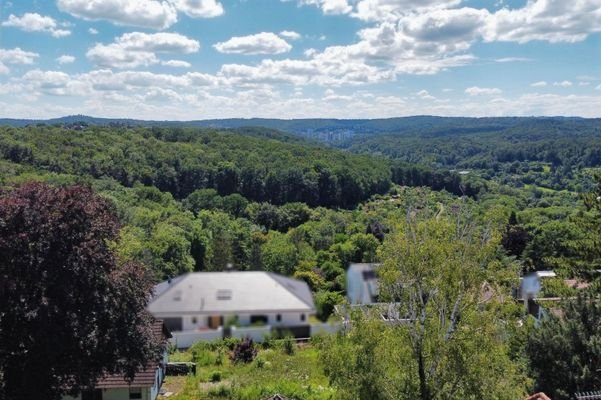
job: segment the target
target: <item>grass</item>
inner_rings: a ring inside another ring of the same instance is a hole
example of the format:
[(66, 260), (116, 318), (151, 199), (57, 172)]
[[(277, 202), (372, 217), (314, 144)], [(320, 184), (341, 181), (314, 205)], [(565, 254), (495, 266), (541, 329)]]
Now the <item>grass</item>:
[(170, 355), (170, 361), (195, 361), (197, 365), (196, 375), (184, 377), (167, 377), (164, 388), (175, 393), (170, 399), (176, 400), (219, 399), (252, 400), (261, 399), (280, 394), (290, 399), (307, 400), (319, 400), (334, 399), (335, 391), (329, 385), (319, 362), (317, 349), (310, 344), (294, 345), (294, 352), (288, 355), (290, 348), (286, 349), (283, 342), (275, 342), (272, 348), (260, 348), (254, 361), (247, 364), (233, 364), (228, 357), (229, 349), (225, 342), (199, 343), (185, 352), (177, 351)]

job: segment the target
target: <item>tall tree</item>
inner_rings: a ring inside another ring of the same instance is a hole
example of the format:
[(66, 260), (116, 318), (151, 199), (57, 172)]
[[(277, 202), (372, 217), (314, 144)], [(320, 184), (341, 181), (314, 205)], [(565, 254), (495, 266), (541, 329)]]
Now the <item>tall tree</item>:
[(575, 392), (598, 390), (601, 386), (601, 304), (597, 298), (581, 295), (574, 299), (566, 302), (562, 307), (562, 316), (550, 315), (541, 321), (540, 327), (531, 331), (526, 348), (533, 374), (536, 380), (537, 389), (544, 391), (554, 400), (570, 399)]
[(94, 194), (91, 189), (79, 186), (52, 187), (39, 183), (30, 183), (0, 194), (0, 399), (58, 399), (67, 392), (74, 393), (83, 388), (93, 386), (96, 380), (105, 373), (122, 373), (129, 377), (150, 359), (158, 356), (160, 350), (151, 333), (151, 317), (144, 311), (152, 284), (150, 276), (142, 266), (134, 263), (120, 263), (112, 249), (119, 227), (110, 203)]
[[(518, 366), (510, 359), (507, 345), (502, 338), (507, 334), (504, 329), (505, 305), (495, 294), (502, 290), (496, 283), (508, 279), (509, 273), (517, 277), (517, 270), (505, 271), (497, 260), (500, 245), (498, 236), (485, 230), (479, 230), (464, 222), (454, 222), (444, 217), (419, 219), (411, 216), (387, 237), (379, 254), (384, 266), (380, 269), (381, 296), (391, 302), (372, 316), (379, 319), (384, 315), (389, 322), (368, 334), (377, 336), (375, 348), (367, 356), (360, 347), (355, 357), (366, 360), (378, 353), (378, 361), (388, 366), (378, 379), (383, 382), (376, 398), (398, 399), (405, 398), (426, 400), (451, 399), (514, 399), (524, 397), (525, 379)], [(365, 373), (365, 364), (356, 363), (350, 354), (348, 363), (334, 367), (324, 357), (326, 367), (337, 372), (333, 383), (347, 391), (357, 386), (345, 378), (360, 379)], [(329, 351), (352, 350), (354, 330), (365, 328), (365, 323), (354, 324), (347, 338), (336, 339), (339, 343), (329, 343)], [(361, 386), (348, 398), (369, 399)]]

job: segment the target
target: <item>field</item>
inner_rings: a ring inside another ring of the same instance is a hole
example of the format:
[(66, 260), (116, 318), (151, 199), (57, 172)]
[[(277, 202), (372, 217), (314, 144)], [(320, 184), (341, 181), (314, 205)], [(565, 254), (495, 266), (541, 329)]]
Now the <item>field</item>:
[(298, 344), (273, 341), (266, 345), (259, 346), (256, 358), (251, 363), (233, 363), (229, 358), (230, 350), (227, 342), (208, 343), (200, 343), (184, 352), (176, 351), (170, 355), (170, 361), (194, 361), (197, 365), (196, 375), (180, 376), (168, 376), (163, 386), (166, 391), (175, 393), (168, 398), (176, 400), (209, 399), (263, 399), (279, 394), (288, 398), (314, 400), (332, 399), (335, 391), (330, 387), (319, 362), (316, 345), (306, 343)]

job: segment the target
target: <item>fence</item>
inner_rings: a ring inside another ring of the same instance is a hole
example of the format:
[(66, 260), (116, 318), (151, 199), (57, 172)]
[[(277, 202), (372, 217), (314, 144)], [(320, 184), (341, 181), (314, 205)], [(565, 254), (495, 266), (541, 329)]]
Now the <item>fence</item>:
[(271, 326), (247, 327), (239, 327), (231, 326), (231, 337), (242, 339), (247, 337), (251, 338), (254, 342), (262, 342), (265, 336), (269, 335), (271, 332)]
[(171, 341), (178, 349), (182, 349), (191, 347), (195, 343), (199, 341), (211, 341), (221, 339), (223, 338), (223, 331), (221, 327), (217, 328), (219, 329), (213, 330), (200, 331), (184, 332), (174, 332)]
[(338, 322), (334, 323), (330, 323), (312, 324), (310, 328), (310, 335), (313, 336), (319, 334), (333, 334), (337, 333), (342, 330), (344, 326), (342, 322)]
[(576, 400), (601, 400), (601, 390), (597, 391), (595, 391), (576, 393), (575, 396)]

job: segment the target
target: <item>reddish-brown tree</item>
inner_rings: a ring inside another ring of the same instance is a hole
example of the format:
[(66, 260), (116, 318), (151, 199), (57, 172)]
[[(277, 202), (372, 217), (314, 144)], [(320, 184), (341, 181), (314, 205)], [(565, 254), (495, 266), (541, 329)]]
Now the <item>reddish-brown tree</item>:
[(152, 285), (152, 279), (144, 267), (135, 263), (120, 263), (111, 248), (118, 235), (119, 224), (108, 201), (94, 194), (90, 188), (80, 186), (54, 187), (41, 183), (29, 183), (0, 194), (0, 399), (57, 399), (67, 392), (75, 392), (92, 385), (103, 373), (121, 373), (132, 378), (136, 369), (159, 354), (160, 347), (152, 338), (149, 315), (144, 312)]

